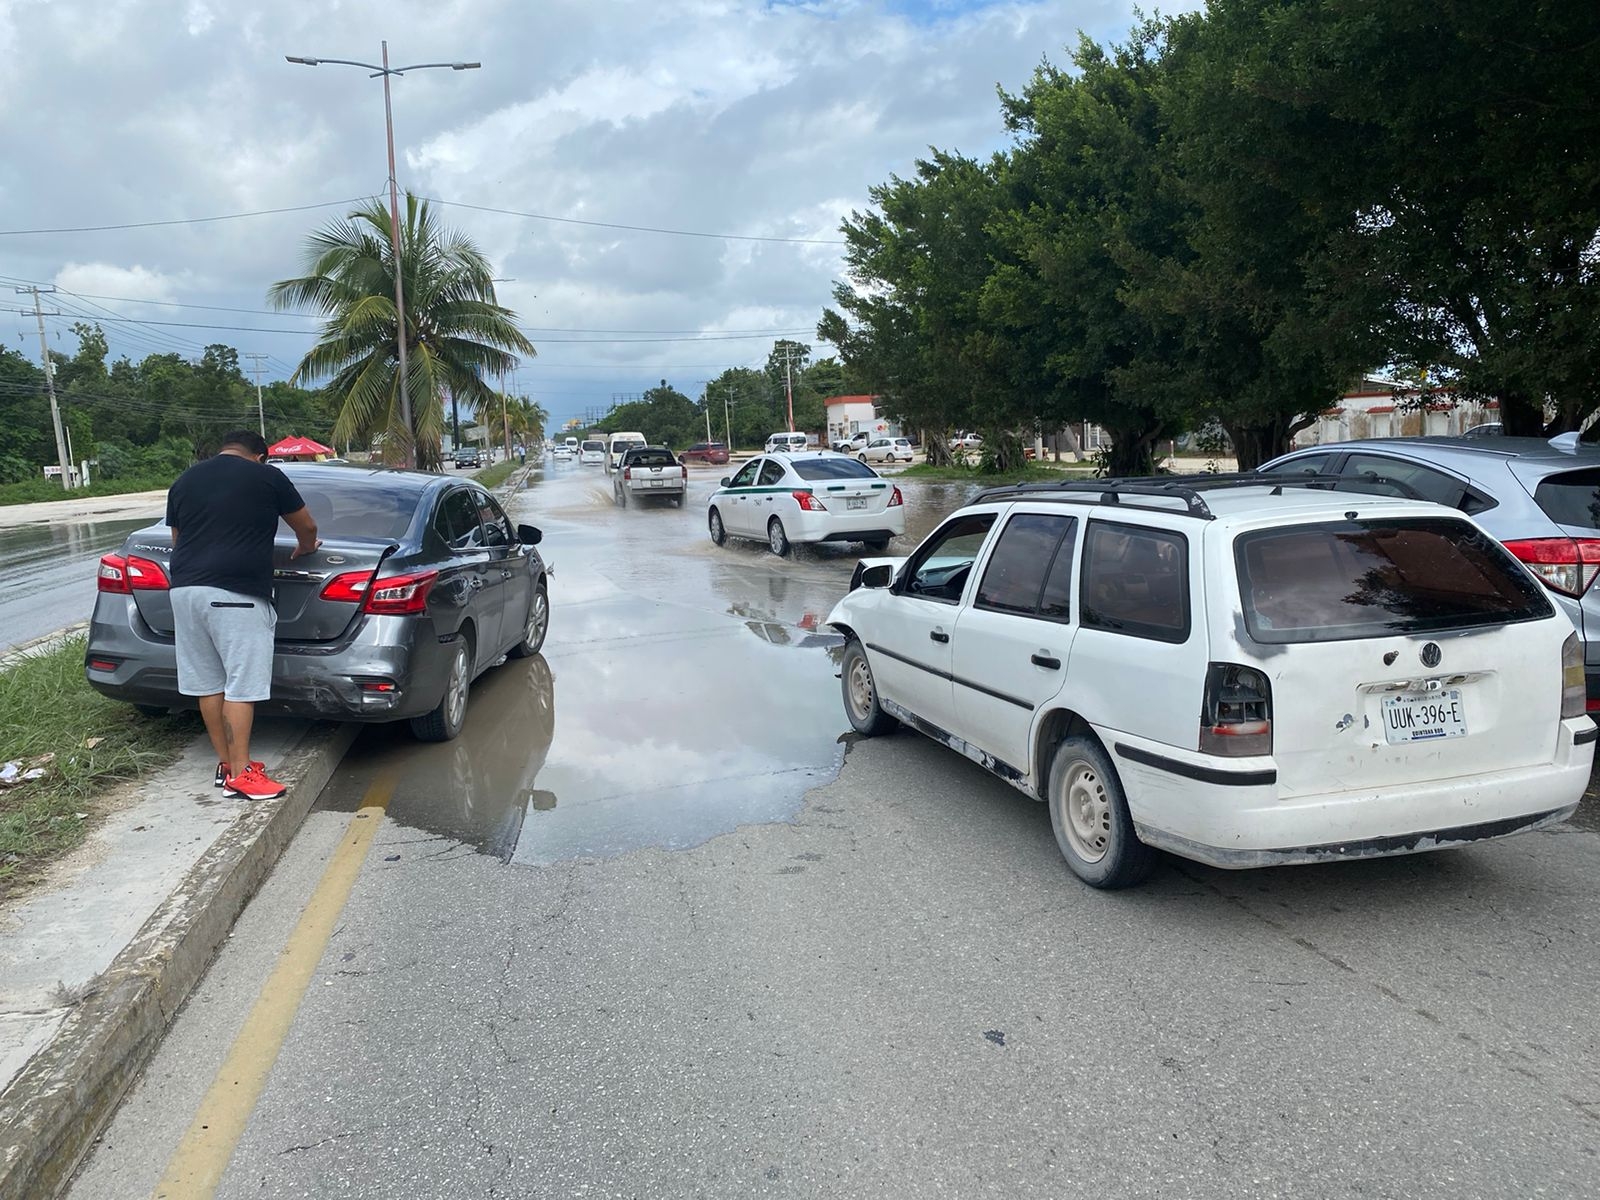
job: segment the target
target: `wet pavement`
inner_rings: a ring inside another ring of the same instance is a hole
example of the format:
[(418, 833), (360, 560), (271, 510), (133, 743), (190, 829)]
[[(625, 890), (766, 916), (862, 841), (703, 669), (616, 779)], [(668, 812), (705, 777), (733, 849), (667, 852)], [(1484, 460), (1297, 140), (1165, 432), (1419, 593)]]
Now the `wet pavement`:
[[(650, 846), (681, 850), (747, 824), (791, 820), (806, 791), (834, 777), (843, 759), (846, 731), (836, 680), (842, 639), (823, 624), (864, 550), (857, 546), (797, 547), (788, 559), (778, 559), (760, 543), (711, 544), (705, 528), (705, 506), (718, 472), (694, 475), (687, 504), (612, 505), (609, 480), (598, 468), (556, 463), (509, 502), (510, 515), (544, 530), (543, 554), (554, 567), (551, 631), (542, 656), (508, 661), (476, 681), (463, 736), (447, 745), (416, 744), (402, 726), (365, 731), (321, 803), (332, 811), (353, 811), (380, 772), (395, 771), (400, 779), (387, 813), (392, 820), (512, 864), (540, 866), (568, 859), (605, 857)], [(907, 487), (908, 534), (890, 549), (903, 554), (968, 493), (966, 487)]]
[(90, 617), (95, 598), (98, 557), (118, 546), (132, 530), (144, 527), (162, 514), (158, 504), (146, 516), (105, 518), (86, 516), (0, 528), (0, 652)]

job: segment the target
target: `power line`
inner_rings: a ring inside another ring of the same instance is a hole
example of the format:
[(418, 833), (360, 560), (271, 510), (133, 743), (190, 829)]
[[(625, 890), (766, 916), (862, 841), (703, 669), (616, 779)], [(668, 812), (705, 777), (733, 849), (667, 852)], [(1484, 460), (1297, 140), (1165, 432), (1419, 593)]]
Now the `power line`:
[(847, 242), (841, 239), (817, 239), (705, 232), (587, 220), (492, 207), (419, 196), (430, 203), (488, 213), (558, 223), (616, 230), (708, 239), (807, 245), (822, 245), (845, 246)]
[(83, 226), (4, 230), (0, 230), (0, 237), (114, 231), (211, 223), (264, 216), (302, 212), (359, 203), (372, 197), (359, 197), (348, 199), (296, 206), (210, 216)]

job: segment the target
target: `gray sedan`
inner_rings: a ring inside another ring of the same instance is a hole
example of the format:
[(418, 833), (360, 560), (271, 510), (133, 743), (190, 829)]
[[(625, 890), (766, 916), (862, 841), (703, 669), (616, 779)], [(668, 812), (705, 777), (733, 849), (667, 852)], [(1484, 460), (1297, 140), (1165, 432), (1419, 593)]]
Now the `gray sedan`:
[[(544, 644), (549, 618), (547, 567), (536, 548), (542, 534), (530, 525), (513, 526), (492, 495), (473, 482), (414, 472), (288, 463), (281, 468), (302, 494), (324, 541), (316, 554), (289, 559), (296, 539), (283, 527), (276, 546), (274, 599), (278, 617), (272, 699), (257, 706), (264, 713), (365, 722), (408, 720), (416, 737), (437, 742), (454, 738), (462, 729), (472, 680), (507, 657), (534, 656)], [(86, 679), (97, 691), (153, 711), (195, 705), (178, 693), (169, 585), (170, 529), (159, 523), (131, 534), (118, 552), (103, 557), (86, 653)]]

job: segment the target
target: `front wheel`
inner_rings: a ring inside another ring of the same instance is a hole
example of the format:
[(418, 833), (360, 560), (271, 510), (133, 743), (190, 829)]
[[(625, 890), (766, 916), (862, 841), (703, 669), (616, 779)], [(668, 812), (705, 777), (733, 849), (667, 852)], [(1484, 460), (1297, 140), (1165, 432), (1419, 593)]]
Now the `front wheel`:
[(726, 533), (719, 510), (712, 508), (709, 513), (708, 522), (709, 536), (715, 545), (720, 546), (726, 542)]
[(1137, 884), (1147, 877), (1154, 865), (1156, 853), (1138, 839), (1117, 773), (1102, 745), (1090, 737), (1067, 738), (1056, 748), (1049, 773), (1047, 799), (1053, 828), (1058, 845), (1071, 870), (1084, 882), (1099, 889), (1117, 889)]
[(846, 647), (841, 670), (841, 680), (844, 705), (848, 719), (855, 730), (864, 736), (877, 736), (891, 732), (898, 726), (898, 721), (882, 710), (868, 658), (860, 641), (853, 638)]
[(521, 641), (509, 652), (512, 657), (521, 658), (531, 657), (540, 651), (547, 635), (549, 619), (548, 598), (546, 584), (542, 581), (537, 584), (530, 603)]
[(411, 732), (418, 740), (428, 742), (442, 742), (454, 739), (463, 727), (471, 681), (471, 647), (466, 637), (460, 635), (455, 643), (455, 650), (441, 699), (435, 709), (410, 721)]
[(858, 455), (859, 461), (865, 464), (868, 460), (867, 456), (864, 452)]
[(789, 554), (791, 545), (781, 521), (778, 517), (772, 517), (768, 524), (768, 535), (769, 547), (776, 556), (784, 557)]

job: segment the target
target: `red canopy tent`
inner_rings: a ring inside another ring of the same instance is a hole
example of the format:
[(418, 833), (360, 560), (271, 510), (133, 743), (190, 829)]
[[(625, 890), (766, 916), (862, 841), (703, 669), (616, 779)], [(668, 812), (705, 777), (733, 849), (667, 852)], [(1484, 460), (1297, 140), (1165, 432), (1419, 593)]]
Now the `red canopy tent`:
[(300, 437), (293, 437), (284, 439), (269, 447), (269, 458), (314, 459), (324, 457), (334, 457), (335, 450), (310, 438)]

